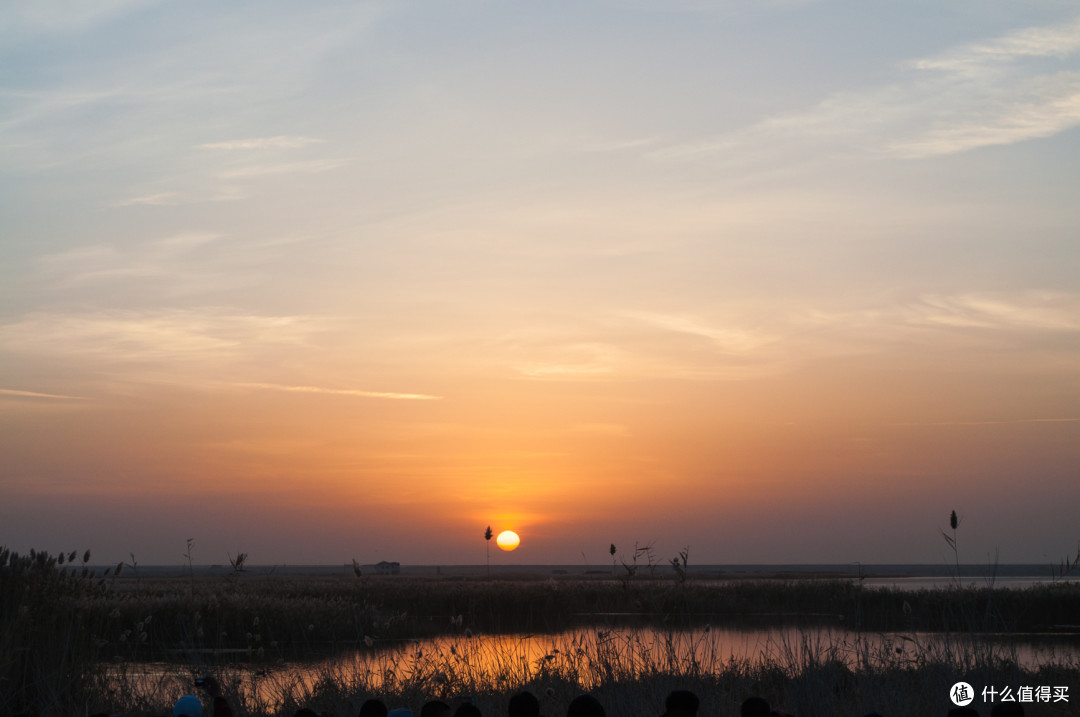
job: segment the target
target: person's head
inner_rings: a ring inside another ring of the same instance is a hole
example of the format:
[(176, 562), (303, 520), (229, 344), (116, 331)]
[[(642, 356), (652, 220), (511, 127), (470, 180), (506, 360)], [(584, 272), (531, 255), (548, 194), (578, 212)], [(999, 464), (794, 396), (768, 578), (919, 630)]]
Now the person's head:
[(587, 694), (582, 694), (572, 700), (568, 707), (567, 713), (567, 717), (606, 717), (606, 713), (603, 707), (597, 699)]
[(529, 691), (522, 691), (512, 696), (509, 701), (508, 710), (509, 717), (539, 717), (540, 713), (540, 707), (538, 699)]
[(763, 698), (754, 696), (746, 699), (742, 704), (740, 710), (741, 717), (771, 717), (771, 709), (769, 703)]
[(692, 692), (688, 690), (675, 690), (668, 695), (665, 701), (665, 710), (668, 712), (676, 712), (688, 715), (696, 715), (698, 711), (700, 704), (699, 698)]
[(365, 701), (361, 706), (359, 712), (359, 717), (387, 717), (388, 713), (387, 705), (378, 699), (373, 698)]
[(453, 711), (447, 703), (436, 700), (432, 700), (423, 705), (420, 712), (420, 717), (452, 717)]
[(194, 695), (183, 695), (175, 704), (173, 710), (174, 717), (202, 717), (202, 704), (199, 698)]

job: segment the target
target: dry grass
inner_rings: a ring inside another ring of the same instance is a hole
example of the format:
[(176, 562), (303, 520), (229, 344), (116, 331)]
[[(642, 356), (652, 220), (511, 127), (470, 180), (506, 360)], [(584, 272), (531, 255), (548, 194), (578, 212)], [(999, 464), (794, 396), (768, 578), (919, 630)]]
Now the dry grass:
[[(99, 575), (49, 555), (19, 556), (0, 550), (0, 713), (30, 712), (72, 714), (103, 710), (133, 715), (165, 713), (197, 672), (218, 674), (232, 696), (239, 715), (285, 715), (306, 704), (329, 714), (353, 714), (369, 695), (416, 709), (427, 699), (472, 697), (486, 714), (504, 714), (510, 692), (526, 687), (542, 697), (545, 715), (561, 714), (574, 694), (590, 689), (614, 714), (657, 715), (669, 690), (684, 686), (702, 695), (705, 714), (733, 714), (744, 697), (759, 693), (799, 714), (945, 714), (947, 687), (962, 678), (973, 684), (1079, 684), (1074, 656), (1043, 667), (1022, 667), (1007, 637), (974, 641), (974, 635), (1007, 633), (1074, 622), (1080, 611), (1080, 585), (1060, 584), (1021, 590), (974, 588), (922, 591), (863, 590), (856, 581), (742, 581), (727, 583), (597, 580), (519, 582), (356, 577), (306, 578), (245, 575), (219, 579), (140, 580)], [(754, 659), (734, 659), (704, 626), (778, 623), (803, 627)], [(508, 641), (466, 639), (467, 633), (553, 632), (578, 629), (538, 655)], [(449, 636), (418, 653), (383, 648), (404, 639), (419, 639)], [(845, 626), (840, 637), (817, 630), (821, 624)], [(364, 660), (325, 659), (359, 649)], [(658, 641), (624, 626), (650, 626)], [(898, 631), (895, 643), (882, 642), (880, 631)], [(944, 631), (944, 636), (928, 637), (926, 630)]]

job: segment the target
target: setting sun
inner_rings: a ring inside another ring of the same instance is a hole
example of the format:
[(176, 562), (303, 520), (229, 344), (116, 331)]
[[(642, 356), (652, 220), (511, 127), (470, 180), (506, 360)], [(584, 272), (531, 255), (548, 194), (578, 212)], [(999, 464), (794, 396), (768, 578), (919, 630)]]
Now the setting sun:
[(513, 551), (519, 546), (520, 542), (519, 536), (515, 532), (507, 530), (502, 532), (497, 536), (496, 541), (498, 547), (505, 551)]

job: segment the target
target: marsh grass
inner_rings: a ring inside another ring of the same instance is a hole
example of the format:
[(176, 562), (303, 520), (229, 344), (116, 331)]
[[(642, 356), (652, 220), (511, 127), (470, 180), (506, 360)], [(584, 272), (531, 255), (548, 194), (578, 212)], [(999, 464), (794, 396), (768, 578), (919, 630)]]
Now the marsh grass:
[[(663, 712), (663, 698), (674, 688), (689, 688), (702, 697), (703, 714), (735, 714), (744, 697), (757, 693), (799, 715), (863, 714), (872, 710), (901, 715), (945, 714), (949, 687), (960, 678), (975, 684), (1074, 684), (1078, 673), (1075, 662), (1023, 669), (1005, 645), (991, 649), (964, 640), (919, 642), (912, 637), (899, 653), (893, 643), (867, 635), (839, 639), (822, 631), (797, 631), (767, 647), (754, 657), (734, 658), (711, 630), (661, 632), (582, 630), (554, 639), (537, 651), (543, 640), (461, 637), (390, 651), (370, 651), (353, 661), (339, 660), (261, 671), (226, 666), (218, 674), (241, 715), (289, 715), (302, 705), (330, 714), (355, 714), (361, 702), (372, 696), (417, 710), (427, 699), (438, 698), (453, 702), (469, 697), (487, 714), (505, 714), (509, 695), (524, 687), (541, 697), (543, 714), (563, 715), (571, 698), (585, 690), (598, 697), (611, 714), (654, 716)], [(130, 714), (164, 709), (184, 691), (194, 673), (188, 668), (162, 666), (157, 674), (115, 673), (108, 679), (112, 690), (133, 698), (110, 706)], [(1045, 705), (1039, 714), (1068, 714), (1065, 706)]]
[[(853, 581), (685, 581), (638, 579), (520, 581), (251, 575), (166, 580), (95, 572), (83, 564), (37, 552), (25, 557), (0, 549), (0, 713), (82, 714), (102, 710), (131, 715), (165, 713), (198, 673), (218, 675), (241, 715), (285, 715), (306, 704), (329, 714), (352, 714), (369, 695), (417, 709), (427, 699), (472, 697), (485, 713), (502, 714), (510, 693), (526, 687), (542, 698), (544, 715), (562, 714), (572, 696), (589, 689), (615, 714), (656, 716), (668, 691), (682, 686), (702, 694), (705, 713), (732, 714), (748, 694), (760, 694), (798, 714), (943, 714), (948, 687), (960, 678), (976, 684), (1078, 684), (1075, 650), (1041, 666), (1023, 663), (1010, 636), (1018, 632), (1062, 630), (1080, 615), (1080, 585), (1058, 582), (1017, 591), (986, 586), (912, 591), (866, 589)], [(737, 657), (715, 638), (720, 627), (772, 625), (799, 627), (751, 659)], [(576, 630), (538, 653), (521, 641), (490, 639), (508, 633), (555, 633)], [(434, 648), (400, 649), (403, 641), (442, 636)], [(361, 656), (354, 660), (333, 659), (351, 651)], [(841, 637), (821, 628), (844, 627)]]

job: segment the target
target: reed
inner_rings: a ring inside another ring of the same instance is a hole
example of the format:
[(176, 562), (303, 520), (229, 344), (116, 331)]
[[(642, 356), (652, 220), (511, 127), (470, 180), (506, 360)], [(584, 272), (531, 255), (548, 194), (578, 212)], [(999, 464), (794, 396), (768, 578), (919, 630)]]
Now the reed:
[[(241, 715), (289, 714), (298, 705), (314, 705), (326, 713), (347, 714), (370, 694), (417, 708), (424, 698), (472, 696), (486, 713), (500, 714), (511, 691), (527, 688), (546, 697), (545, 714), (558, 715), (575, 693), (590, 689), (612, 709), (631, 715), (657, 715), (665, 693), (682, 684), (700, 693), (712, 714), (729, 714), (747, 694), (762, 694), (800, 714), (819, 714), (821, 704), (838, 713), (924, 714), (927, 704), (939, 705), (949, 681), (1072, 684), (1080, 683), (1074, 661), (1024, 668), (1009, 650), (1009, 633), (1061, 629), (1080, 615), (1080, 586), (1062, 581), (1015, 591), (986, 586), (912, 591), (864, 589), (858, 581), (702, 580), (690, 574), (685, 581), (636, 579), (502, 581), (359, 576), (293, 577), (239, 573), (220, 578), (156, 579), (88, 567), (89, 555), (16, 554), (0, 548), (0, 712), (83, 713), (92, 708), (126, 714), (165, 713), (196, 673), (213, 672), (231, 691)], [(797, 624), (800, 636), (753, 661), (731, 659), (708, 626)], [(572, 641), (536, 655), (468, 635), (563, 631), (578, 628)], [(401, 653), (399, 642), (441, 635), (452, 641), (433, 651)], [(634, 626), (658, 628), (664, 642), (646, 641)], [(826, 636), (821, 626), (849, 627), (843, 639)], [(367, 656), (354, 662), (324, 659), (350, 651)], [(884, 644), (882, 632), (897, 633)], [(928, 630), (945, 636), (925, 639)]]

